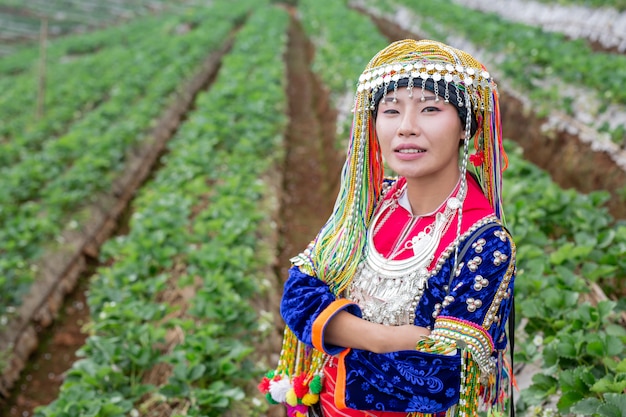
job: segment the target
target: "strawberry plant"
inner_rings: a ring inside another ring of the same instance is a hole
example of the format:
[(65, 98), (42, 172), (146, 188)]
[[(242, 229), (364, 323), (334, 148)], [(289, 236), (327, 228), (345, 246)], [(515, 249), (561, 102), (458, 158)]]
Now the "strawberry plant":
[(575, 413), (595, 407), (593, 415), (602, 416), (618, 415), (610, 412), (625, 400), (626, 379), (624, 353), (626, 349), (626, 330), (619, 323), (619, 314), (624, 311), (624, 300), (616, 301), (606, 300), (593, 303), (589, 301), (592, 284), (600, 284), (610, 291), (611, 285), (626, 276), (626, 222), (613, 220), (602, 205), (606, 200), (606, 193), (599, 192), (583, 195), (571, 190), (563, 190), (553, 183), (546, 173), (522, 159), (520, 150), (509, 143), (510, 167), (505, 173), (506, 181), (505, 195), (508, 221), (518, 246), (518, 277), (516, 284), (517, 314), (524, 326), (520, 329), (515, 357), (520, 362), (539, 363), (542, 370), (533, 377), (533, 384), (521, 394), (518, 404), (523, 409), (531, 409), (555, 398), (558, 411), (563, 414)]
[[(22, 142), (7, 131), (8, 139), (2, 146), (15, 152), (0, 153), (9, 163), (0, 167), (0, 253), (3, 259), (0, 265), (3, 289), (0, 299), (0, 316), (20, 303), (21, 298), (38, 275), (38, 261), (44, 253), (65, 242), (56, 240), (64, 230), (82, 227), (80, 210), (95, 200), (99, 193), (108, 192), (112, 184), (122, 171), (128, 156), (149, 133), (153, 121), (173, 98), (180, 83), (198, 67), (209, 50), (218, 49), (234, 24), (247, 9), (221, 6), (210, 9), (198, 8), (197, 13), (149, 19), (123, 28), (121, 36), (112, 36), (112, 41), (126, 39), (118, 45), (114, 42), (96, 53), (85, 56), (71, 64), (60, 62), (54, 71), (59, 75), (67, 73), (69, 67), (74, 69), (72, 82), (58, 84), (55, 97), (65, 104), (60, 106), (72, 119), (71, 127), (58, 138), (51, 139), (45, 124), (33, 127), (33, 133)], [(99, 89), (106, 91), (107, 99), (75, 121), (76, 108), (71, 99), (79, 101), (99, 96)], [(198, 26), (182, 34), (172, 36), (173, 29), (189, 21)], [(93, 68), (103, 68), (103, 78), (93, 77)], [(76, 43), (66, 41), (61, 48), (63, 52)], [(104, 65), (110, 60), (119, 61), (119, 66)], [(201, 25), (196, 24), (202, 15), (205, 19)], [(29, 118), (23, 117), (20, 123), (27, 124)], [(21, 89), (16, 87), (15, 94), (19, 97)], [(77, 97), (84, 88), (84, 97)], [(22, 131), (19, 122), (15, 130)], [(54, 119), (62, 124), (64, 118)], [(63, 94), (75, 90), (79, 93)]]
[[(44, 143), (68, 130), (72, 124), (82, 119), (87, 113), (110, 99), (110, 95), (115, 93), (114, 88), (126, 89), (120, 82), (137, 70), (135, 61), (139, 56), (138, 51), (154, 51), (149, 55), (156, 59), (167, 50), (160, 51), (147, 39), (162, 36), (164, 31), (173, 24), (184, 24), (185, 20), (179, 16), (156, 16), (141, 19), (119, 28), (93, 32), (84, 36), (60, 38), (50, 41), (46, 53), (46, 82), (44, 112), (38, 120), (37, 115), (38, 49), (32, 48), (22, 51), (19, 56), (11, 56), (0, 60), (0, 67), (2, 63), (24, 66), (23, 70), (15, 75), (3, 77), (6, 84), (0, 102), (0, 107), (5, 117), (5, 122), (0, 128), (0, 137), (6, 138), (1, 145), (0, 161), (3, 166), (15, 163), (31, 152), (40, 150)], [(98, 73), (98, 77), (92, 77), (94, 70)], [(72, 72), (72, 77), (67, 76), (68, 72)], [(109, 65), (113, 61), (119, 65)]]
[(596, 8), (602, 8), (611, 7), (617, 10), (622, 11), (626, 10), (626, 0), (537, 0), (540, 2), (548, 4), (567, 5), (577, 5)]
[[(88, 28), (96, 28), (106, 24), (111, 24), (131, 18), (152, 13), (156, 10), (171, 9), (172, 3), (156, 0), (133, 0), (122, 2), (111, 2), (88, 3), (70, 1), (38, 2), (23, 2), (15, 0), (1, 0), (0, 7), (4, 9), (0, 16), (0, 38), (10, 41), (34, 42), (38, 39), (42, 20), (46, 17), (49, 36), (65, 35), (77, 31), (83, 32)], [(0, 50), (4, 55), (18, 48), (11, 42)]]
[[(169, 144), (170, 151), (163, 159), (163, 166), (135, 201), (129, 234), (109, 242), (103, 250), (103, 257), (112, 265), (100, 269), (91, 286), (89, 300), (93, 321), (90, 327), (92, 334), (82, 352), (84, 359), (78, 362), (69, 373), (58, 400), (37, 412), (38, 416), (61, 416), (65, 413), (102, 415), (146, 415), (154, 406), (169, 407), (174, 414), (179, 406), (185, 409), (185, 415), (216, 416), (245, 397), (241, 386), (258, 374), (247, 357), (254, 349), (254, 337), (259, 333), (257, 317), (248, 300), (259, 293), (260, 271), (273, 261), (259, 239), (259, 231), (268, 215), (260, 203), (269, 190), (259, 177), (280, 162), (285, 116), (284, 68), (274, 63), (280, 61), (286, 44), (287, 14), (281, 9), (259, 7), (237, 35), (233, 50), (223, 60), (221, 72), (209, 91), (198, 97), (194, 111)], [(174, 288), (195, 288), (194, 296), (184, 305), (175, 307), (159, 300)], [(169, 369), (167, 379), (157, 385), (144, 380), (155, 366)], [(184, 339), (168, 345), (167, 340), (173, 331), (182, 332)], [(272, 44), (260, 42), (266, 35), (275, 40)]]
[[(204, 57), (222, 43), (234, 26), (250, 14), (209, 90), (199, 95), (192, 112), (170, 143), (161, 168), (135, 199), (129, 233), (108, 242), (101, 252), (106, 266), (98, 270), (88, 294), (92, 320), (87, 326), (90, 336), (79, 360), (68, 373), (58, 400), (36, 412), (39, 417), (145, 415), (161, 406), (175, 415), (218, 416), (236, 404), (253, 407), (242, 388), (260, 373), (249, 358), (263, 325), (249, 302), (263, 290), (274, 258), (262, 239), (262, 228), (272, 214), (263, 203), (270, 192), (262, 174), (275, 169), (281, 160), (286, 107), (283, 60), (288, 19), (285, 11), (266, 2), (248, 1), (178, 10), (170, 15), (148, 17), (118, 28), (55, 40), (49, 45), (49, 88), (44, 116), (39, 120), (23, 110), (34, 106), (37, 49), (25, 50), (0, 61), (0, 106), (8, 122), (0, 127), (0, 279), (0, 327), (38, 275), (38, 261), (65, 229), (81, 227), (81, 208), (111, 186), (129, 154), (138, 146), (155, 118)], [(620, 318), (626, 309), (623, 279), (626, 274), (626, 223), (612, 219), (602, 205), (608, 200), (605, 191), (586, 195), (557, 187), (543, 171), (524, 161), (520, 149), (507, 142), (510, 159), (505, 181), (506, 217), (518, 248), (516, 362), (539, 365), (531, 385), (518, 395), (518, 410), (531, 415), (584, 415), (608, 417), (626, 414), (626, 331)], [(554, 72), (564, 80), (598, 89), (620, 104), (626, 102), (622, 90), (624, 57), (593, 53), (586, 45), (443, 1), (436, 4), (404, 2), (416, 12), (430, 17), (422, 22), (425, 31), (444, 40), (453, 31), (504, 57), (500, 71), (537, 100), (560, 99), (557, 93), (537, 87)], [(316, 47), (313, 68), (336, 98), (353, 91), (353, 83), (366, 63), (362, 58), (388, 43), (371, 21), (342, 2), (302, 0), (297, 5), (305, 29)], [(606, 300), (593, 298), (597, 287), (609, 295)], [(395, 1), (378, 5), (393, 10)], [(162, 380), (150, 378), (161, 371)]]

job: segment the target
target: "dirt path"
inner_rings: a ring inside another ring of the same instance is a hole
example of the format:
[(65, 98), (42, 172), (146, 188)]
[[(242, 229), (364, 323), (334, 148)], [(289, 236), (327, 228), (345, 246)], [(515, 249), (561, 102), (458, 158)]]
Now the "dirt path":
[(60, 313), (59, 318), (51, 327), (45, 329), (37, 328), (41, 340), (38, 349), (29, 359), (28, 364), (14, 388), (5, 408), (7, 417), (27, 417), (33, 415), (34, 408), (40, 405), (49, 403), (57, 398), (59, 387), (63, 380), (63, 375), (77, 359), (76, 352), (85, 342), (86, 336), (81, 329), (89, 321), (89, 311), (86, 300), (87, 279), (93, 273), (93, 263), (79, 279), (77, 286), (67, 297)]
[(340, 174), (343, 155), (335, 149), (335, 123), (337, 116), (336, 111), (332, 109), (328, 92), (310, 70), (314, 52), (313, 47), (306, 37), (299, 22), (292, 17), (286, 61), (289, 80), (287, 89), (288, 95), (289, 121), (286, 138), (286, 160), (284, 170), (284, 194), (282, 200), (280, 260), (284, 277), (289, 266), (289, 258), (302, 251), (315, 236), (330, 214), (337, 194), (336, 184)]
[[(343, 153), (336, 151), (335, 139), (337, 112), (331, 107), (329, 93), (311, 71), (311, 64), (314, 54), (313, 46), (307, 38), (293, 10), (290, 10), (292, 18), (289, 30), (289, 42), (285, 56), (288, 78), (287, 88), (289, 121), (285, 138), (286, 150), (279, 218), (278, 264), (276, 268), (277, 281), (276, 296), (280, 294), (290, 266), (289, 259), (304, 249), (315, 236), (330, 214), (337, 194), (337, 186), (344, 157)], [(277, 339), (274, 344), (279, 350), (284, 326), (279, 314), (278, 307), (279, 298), (275, 298), (275, 305), (269, 306), (275, 317)], [(268, 412), (268, 417), (281, 417), (285, 415), (284, 406), (273, 406)], [(268, 357), (274, 356), (272, 366), (276, 363), (278, 350), (268, 353)]]

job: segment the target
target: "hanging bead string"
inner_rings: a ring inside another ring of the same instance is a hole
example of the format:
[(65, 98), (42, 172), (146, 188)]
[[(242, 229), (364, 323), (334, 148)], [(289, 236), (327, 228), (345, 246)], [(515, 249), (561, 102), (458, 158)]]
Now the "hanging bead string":
[(480, 370), (477, 363), (474, 360), (471, 353), (468, 349), (463, 349), (461, 353), (461, 373), (460, 396), (458, 406), (458, 417), (478, 417), (480, 382)]
[(300, 417), (308, 415), (308, 407), (318, 402), (322, 386), (323, 370), (329, 358), (327, 355), (300, 342), (290, 329), (286, 328), (284, 333), (283, 344), (277, 368), (268, 372), (258, 385), (259, 390), (264, 394), (269, 403), (273, 404), (282, 403), (287, 407), (289, 415)]
[(353, 127), (352, 142), (342, 171), (340, 191), (334, 207), (333, 214), (324, 226), (314, 241), (311, 256), (318, 277), (327, 283), (335, 294), (341, 293), (348, 285), (355, 271), (366, 242), (367, 227), (372, 216), (374, 207), (382, 188), (382, 159), (373, 124), (369, 116), (369, 101), (366, 94), (357, 95)]
[[(465, 125), (465, 133), (463, 149), (463, 156), (461, 162), (460, 172), (461, 180), (459, 195), (463, 196), (463, 200), (467, 189), (467, 181), (466, 177), (467, 171), (467, 165), (469, 158), (469, 143), (471, 139), (471, 125), (472, 119), (470, 111), (468, 111), (466, 116)], [(457, 229), (456, 233), (457, 239), (461, 236), (461, 232), (463, 212), (462, 208), (464, 200), (462, 201), (458, 209), (457, 222)], [(455, 247), (455, 252), (453, 268), (456, 270), (458, 264), (459, 246), (458, 243)], [(470, 95), (466, 92), (464, 93), (465, 99), (465, 106), (471, 106)]]

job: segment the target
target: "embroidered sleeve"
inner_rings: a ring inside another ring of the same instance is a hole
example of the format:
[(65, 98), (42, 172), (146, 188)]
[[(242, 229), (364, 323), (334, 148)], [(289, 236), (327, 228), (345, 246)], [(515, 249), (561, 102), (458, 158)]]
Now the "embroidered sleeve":
[(361, 312), (357, 305), (345, 299), (338, 298), (332, 293), (327, 285), (316, 277), (303, 272), (299, 267), (295, 266), (289, 270), (289, 278), (285, 284), (280, 306), (281, 314), (287, 325), (300, 341), (330, 355), (334, 355), (342, 351), (343, 347), (326, 344), (324, 340), (324, 331), (325, 327), (332, 317), (340, 311), (345, 310), (361, 318)]
[(466, 344), (483, 372), (493, 373), (495, 365), (491, 359), (493, 352), (506, 346), (505, 324), (511, 307), (515, 270), (515, 247), (508, 233), (502, 227), (487, 230), (476, 238), (458, 266), (449, 293), (441, 303), (435, 306), (436, 318), (432, 336), (438, 340)]

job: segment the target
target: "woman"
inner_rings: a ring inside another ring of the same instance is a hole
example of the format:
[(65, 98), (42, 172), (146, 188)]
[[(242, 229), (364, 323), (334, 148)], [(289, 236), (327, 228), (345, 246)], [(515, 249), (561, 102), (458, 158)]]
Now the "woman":
[[(279, 365), (259, 385), (270, 402), (286, 404), (289, 416), (323, 415), (328, 416), (476, 416), (480, 408), (500, 407), (505, 399), (507, 372), (503, 354), (507, 344), (505, 326), (511, 309), (515, 268), (515, 245), (501, 222), (501, 175), (507, 161), (503, 150), (496, 85), (484, 67), (469, 54), (435, 41), (401, 40), (390, 45), (372, 58), (359, 79), (355, 103), (353, 128), (338, 198), (330, 219), (305, 251), (294, 258), (281, 303), (281, 313), (287, 325)], [(398, 177), (383, 178), (383, 161)], [(468, 169), (470, 159), (475, 172)]]

